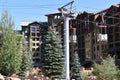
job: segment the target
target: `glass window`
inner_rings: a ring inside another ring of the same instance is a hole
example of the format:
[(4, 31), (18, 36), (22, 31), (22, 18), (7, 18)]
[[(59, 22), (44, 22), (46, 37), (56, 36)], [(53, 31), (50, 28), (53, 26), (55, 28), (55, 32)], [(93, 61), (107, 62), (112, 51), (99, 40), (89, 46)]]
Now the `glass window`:
[(33, 46), (35, 46), (35, 43), (33, 43)]
[(31, 39), (34, 41), (35, 41), (35, 38)]
[(40, 36), (40, 33), (37, 33), (37, 36)]
[(39, 46), (39, 43), (37, 43), (37, 46)]
[(38, 51), (41, 49), (37, 48), (37, 52)]
[(41, 31), (40, 30), (39, 26), (38, 28), (36, 28), (37, 31)]
[(29, 38), (25, 38), (26, 41), (29, 41)]
[(32, 51), (35, 51), (35, 48), (32, 48)]
[(37, 41), (39, 41), (39, 38), (36, 38)]
[(33, 33), (35, 30), (35, 28), (33, 26), (32, 29)]
[(35, 33), (32, 33), (32, 36), (35, 36)]
[(97, 50), (99, 50), (99, 44), (97, 47)]
[(25, 33), (28, 33), (29, 32), (29, 28), (25, 28)]
[(36, 53), (36, 56), (39, 56), (39, 53)]

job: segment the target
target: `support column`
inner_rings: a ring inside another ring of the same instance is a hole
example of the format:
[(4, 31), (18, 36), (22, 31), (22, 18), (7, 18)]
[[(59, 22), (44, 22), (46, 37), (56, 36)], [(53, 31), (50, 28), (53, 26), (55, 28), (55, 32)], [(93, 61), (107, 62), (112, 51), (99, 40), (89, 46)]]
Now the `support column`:
[(66, 69), (65, 74), (66, 80), (70, 80), (70, 72), (68, 71), (70, 71), (69, 67), (70, 69), (69, 65), (70, 67), (69, 60), (69, 16), (68, 18), (65, 14), (64, 19), (64, 47), (65, 61), (65, 71)]

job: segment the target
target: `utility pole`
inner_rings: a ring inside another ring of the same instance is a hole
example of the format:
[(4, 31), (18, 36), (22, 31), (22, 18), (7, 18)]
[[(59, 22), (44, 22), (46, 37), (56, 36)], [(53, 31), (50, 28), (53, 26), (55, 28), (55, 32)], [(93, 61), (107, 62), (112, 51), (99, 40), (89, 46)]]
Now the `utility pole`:
[[(69, 3), (65, 5), (60, 8), (57, 9), (62, 13), (62, 16), (64, 20), (64, 47), (65, 61), (65, 76), (66, 80), (70, 80), (70, 71), (69, 73), (70, 69), (70, 66), (69, 61), (70, 63), (69, 56), (69, 24), (70, 16), (75, 13), (72, 12), (72, 4), (75, 2), (73, 1), (69, 2)], [(66, 9), (65, 7), (67, 6), (70, 5), (70, 10)]]

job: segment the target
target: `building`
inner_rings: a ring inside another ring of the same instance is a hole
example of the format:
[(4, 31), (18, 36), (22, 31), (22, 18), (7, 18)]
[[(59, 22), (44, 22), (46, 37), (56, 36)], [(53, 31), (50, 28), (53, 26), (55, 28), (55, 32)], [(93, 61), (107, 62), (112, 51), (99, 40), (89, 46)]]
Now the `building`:
[(120, 33), (120, 4), (116, 5), (114, 5), (106, 9), (96, 13), (90, 13), (84, 12), (80, 14), (77, 15), (76, 19), (76, 23), (77, 29), (76, 27), (77, 33), (76, 31), (77, 35), (78, 51), (78, 52), (80, 59), (81, 62), (83, 66), (88, 65), (93, 62), (101, 62), (101, 57), (104, 58), (109, 54), (113, 56), (115, 56), (116, 60), (116, 64), (119, 65), (120, 65)]
[(78, 54), (80, 59), (81, 65), (83, 65), (87, 64), (88, 65), (89, 64), (90, 66), (90, 62), (89, 61), (91, 60), (92, 56), (93, 49), (91, 48), (93, 48), (92, 45), (93, 47), (92, 43), (93, 45), (92, 38), (93, 40), (92, 36), (93, 38), (92, 34), (93, 36), (94, 26), (92, 22), (94, 21), (94, 14), (85, 12), (82, 13), (77, 15), (76, 20), (76, 24), (77, 28), (75, 29), (77, 29), (76, 34), (77, 32), (77, 38), (78, 50)]
[(34, 66), (40, 66), (41, 64), (40, 65), (41, 57), (41, 44), (43, 39), (44, 33), (46, 31), (44, 31), (47, 26), (48, 26), (47, 22), (40, 22), (34, 21), (36, 22), (22, 22), (21, 26), (22, 28), (22, 34), (24, 35), (26, 46), (27, 44), (27, 51), (31, 53), (32, 51), (33, 56)]
[(107, 49), (107, 38), (106, 25), (105, 27), (102, 23), (101, 25), (102, 21), (102, 15), (101, 17), (98, 13), (97, 15), (93, 13), (84, 12), (82, 13), (77, 15), (76, 19), (77, 33), (76, 31), (77, 35), (77, 39), (78, 49), (78, 54), (80, 58), (80, 63), (81, 61), (82, 66), (87, 67), (92, 66), (92, 63), (95, 62), (99, 62), (101, 61), (101, 57), (104, 57), (105, 56), (103, 52), (103, 51)]
[(119, 65), (120, 68), (120, 4), (116, 5), (114, 5), (109, 8), (105, 15), (106, 19), (106, 23), (108, 27), (107, 31), (108, 37), (108, 49), (105, 51), (107, 52), (113, 56), (115, 56), (116, 60), (116, 64)]
[[(110, 54), (113, 56), (115, 55), (117, 65), (119, 64), (120, 66), (120, 4), (116, 5), (114, 5), (110, 7), (99, 12), (95, 13), (84, 12), (77, 15), (76, 18), (74, 16), (70, 16), (71, 18), (69, 22), (69, 34), (70, 54), (70, 58), (73, 54), (74, 56), (75, 51), (77, 51), (81, 62), (82, 66), (87, 67), (92, 66), (93, 62), (101, 62), (101, 57), (104, 58), (109, 54)], [(59, 11), (58, 13), (55, 13), (47, 14), (48, 22), (23, 22), (22, 25), (22, 32), (25, 38), (26, 43), (28, 46), (28, 52), (29, 50), (32, 51), (34, 53), (33, 58), (33, 59), (35, 63), (34, 65), (36, 66), (40, 66), (41, 52), (41, 44), (43, 40), (44, 42), (44, 35), (46, 35), (46, 33), (48, 26), (54, 26), (61, 36), (62, 40), (63, 48), (64, 50), (64, 24), (63, 20), (62, 15)]]

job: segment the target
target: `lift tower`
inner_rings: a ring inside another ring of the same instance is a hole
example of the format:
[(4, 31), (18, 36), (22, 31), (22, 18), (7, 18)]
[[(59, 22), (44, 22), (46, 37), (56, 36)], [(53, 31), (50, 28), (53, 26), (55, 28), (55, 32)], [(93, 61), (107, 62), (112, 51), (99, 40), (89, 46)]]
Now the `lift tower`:
[[(64, 20), (64, 47), (65, 61), (65, 76), (66, 80), (70, 80), (70, 74), (69, 76), (70, 72), (68, 71), (70, 71), (69, 67), (70, 69), (69, 58), (69, 25), (70, 15), (71, 17), (73, 13), (74, 15), (73, 9), (72, 11), (72, 6), (74, 2), (75, 1), (72, 1), (68, 3), (60, 8), (57, 9), (62, 13), (62, 17)], [(70, 9), (64, 8), (68, 6), (69, 6), (70, 6)]]

